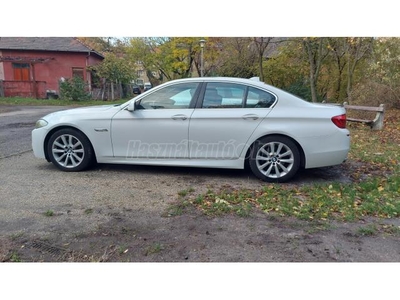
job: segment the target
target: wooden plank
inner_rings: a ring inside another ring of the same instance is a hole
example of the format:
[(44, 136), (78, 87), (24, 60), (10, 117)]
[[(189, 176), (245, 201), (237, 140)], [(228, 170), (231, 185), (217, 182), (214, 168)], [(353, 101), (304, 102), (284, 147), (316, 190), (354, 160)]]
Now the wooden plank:
[(384, 107), (377, 107), (361, 106), (348, 105), (344, 105), (345, 108), (347, 109), (351, 109), (367, 111), (382, 112), (384, 112)]
[(373, 122), (373, 120), (358, 119), (352, 118), (347, 118), (347, 121), (351, 121), (355, 122), (366, 123), (368, 124)]

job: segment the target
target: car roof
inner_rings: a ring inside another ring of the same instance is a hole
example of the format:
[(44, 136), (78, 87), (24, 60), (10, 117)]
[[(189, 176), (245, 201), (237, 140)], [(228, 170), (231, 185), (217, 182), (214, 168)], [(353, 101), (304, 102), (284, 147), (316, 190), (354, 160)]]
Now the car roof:
[(193, 78), (188, 78), (172, 80), (161, 85), (166, 85), (181, 82), (219, 82), (234, 83), (248, 85), (268, 90), (275, 93), (280, 93), (283, 91), (282, 90), (273, 86), (267, 84), (259, 80), (258, 77), (254, 77), (249, 79), (245, 78), (229, 77), (197, 77)]

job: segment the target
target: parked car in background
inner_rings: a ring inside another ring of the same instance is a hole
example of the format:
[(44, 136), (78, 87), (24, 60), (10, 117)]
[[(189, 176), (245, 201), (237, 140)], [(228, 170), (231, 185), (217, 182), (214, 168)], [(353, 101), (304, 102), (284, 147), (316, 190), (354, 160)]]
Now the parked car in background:
[(133, 94), (134, 94), (138, 95), (141, 94), (141, 90), (139, 86), (135, 85), (133, 85), (132, 88)]
[(144, 85), (144, 91), (150, 90), (152, 88), (152, 84), (150, 82), (146, 82)]
[(73, 109), (50, 114), (37, 121), (36, 127), (32, 132), (32, 145), (35, 156), (46, 159), (63, 171), (81, 171), (96, 162), (101, 163), (201, 167), (243, 169), (247, 163), (256, 177), (269, 182), (282, 182), (290, 180), (300, 168), (312, 168), (330, 166), (340, 164), (346, 160), (350, 144), (349, 132), (346, 128), (346, 120), (345, 109), (340, 106), (310, 103), (279, 89), (256, 80), (235, 78), (211, 78), (203, 77), (175, 80), (162, 84), (120, 105), (111, 105)]

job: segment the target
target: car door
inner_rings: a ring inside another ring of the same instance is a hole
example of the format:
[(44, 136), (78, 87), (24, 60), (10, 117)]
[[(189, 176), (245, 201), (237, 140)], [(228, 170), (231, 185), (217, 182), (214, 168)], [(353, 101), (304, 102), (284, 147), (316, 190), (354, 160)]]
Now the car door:
[(218, 82), (211, 82), (207, 84), (203, 93), (202, 100), (193, 113), (190, 121), (189, 132), (190, 145), (189, 146), (190, 158), (195, 159), (238, 159), (246, 144), (251, 135), (262, 120), (270, 111), (273, 104), (277, 98), (272, 94), (256, 88), (238, 84)]
[(184, 83), (174, 84), (155, 91), (145, 96), (136, 102), (134, 111), (122, 110), (113, 117), (112, 122), (111, 131), (114, 157), (128, 160), (143, 159), (163, 159), (188, 158), (188, 131), (189, 121), (194, 109), (190, 108), (192, 100), (199, 83)]

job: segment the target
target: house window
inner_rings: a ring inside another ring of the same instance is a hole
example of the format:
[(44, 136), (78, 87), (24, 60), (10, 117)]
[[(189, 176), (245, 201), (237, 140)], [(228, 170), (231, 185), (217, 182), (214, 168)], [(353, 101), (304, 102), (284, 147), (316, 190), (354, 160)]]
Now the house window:
[(82, 79), (83, 81), (84, 79), (84, 72), (83, 68), (72, 68), (72, 77), (78, 77)]
[(14, 80), (17, 81), (29, 81), (30, 69), (30, 65), (26, 63), (12, 63), (13, 70), (14, 74)]

